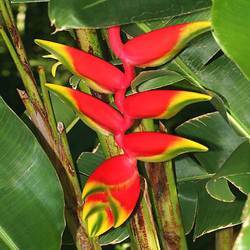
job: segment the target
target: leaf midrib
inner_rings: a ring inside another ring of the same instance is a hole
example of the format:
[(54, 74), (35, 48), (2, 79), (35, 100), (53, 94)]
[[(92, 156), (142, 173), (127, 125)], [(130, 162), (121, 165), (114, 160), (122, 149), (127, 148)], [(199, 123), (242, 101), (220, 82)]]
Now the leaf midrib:
[(7, 247), (9, 247), (9, 249), (14, 250), (19, 250), (19, 248), (15, 243), (10, 237), (8, 234), (0, 224), (0, 239), (4, 242)]

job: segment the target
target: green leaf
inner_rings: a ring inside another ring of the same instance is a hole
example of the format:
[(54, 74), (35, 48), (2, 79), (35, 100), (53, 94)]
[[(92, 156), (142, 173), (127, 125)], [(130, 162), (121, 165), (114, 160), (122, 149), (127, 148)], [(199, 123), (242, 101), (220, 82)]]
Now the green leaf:
[[(218, 113), (212, 113), (197, 117), (184, 123), (175, 130), (183, 136), (190, 137), (194, 140), (202, 141), (209, 149), (209, 151), (203, 154), (194, 154), (196, 158), (204, 169), (209, 173), (215, 176), (225, 169), (222, 175), (215, 177), (208, 182), (206, 188), (209, 194), (214, 198), (223, 201), (232, 202), (235, 198), (228, 186), (227, 180), (231, 181), (225, 172), (230, 171), (230, 167), (227, 163), (230, 158), (234, 155), (238, 147), (244, 140), (243, 138), (238, 136), (234, 131)], [(231, 166), (237, 172), (238, 176), (232, 176), (238, 181), (237, 185), (231, 180), (232, 185), (233, 184), (242, 191), (242, 187), (240, 183), (240, 180), (246, 179), (246, 170), (244, 171), (240, 168), (235, 168), (236, 162), (234, 162)], [(246, 158), (246, 149), (240, 157)], [(218, 179), (222, 176), (227, 179), (218, 181)]]
[[(206, 206), (210, 207), (214, 206), (218, 214), (212, 214), (212, 211), (206, 209), (204, 203), (206, 199), (201, 197), (207, 197), (206, 183), (210, 181), (223, 166), (238, 147), (245, 140), (239, 137), (218, 112), (214, 112), (191, 119), (179, 126), (176, 130), (178, 134), (196, 141), (201, 142), (209, 148), (208, 152), (200, 154), (193, 154), (193, 158), (190, 157), (180, 158), (175, 161), (176, 171), (180, 201), (185, 229), (187, 233), (192, 229), (192, 225), (195, 223), (196, 237), (208, 232), (223, 228), (230, 224), (232, 219), (236, 224), (240, 223), (240, 212), (242, 201), (235, 198), (228, 186), (226, 181), (221, 188), (207, 187), (212, 195), (220, 200), (216, 200), (211, 197), (207, 200)], [(214, 217), (212, 221), (204, 221), (203, 217), (208, 218), (211, 216)], [(225, 218), (224, 213), (228, 210), (230, 211), (229, 216)], [(188, 192), (189, 188), (184, 187), (192, 186), (192, 190)], [(239, 217), (230, 217), (234, 213)], [(227, 204), (224, 200), (232, 202)], [(198, 216), (196, 219), (196, 206)], [(198, 199), (193, 198), (198, 194)], [(195, 186), (196, 193), (193, 191)]]
[(204, 186), (205, 182), (202, 182), (197, 184), (196, 188), (198, 189), (198, 198), (199, 196), (197, 215), (194, 233), (194, 239), (201, 236), (206, 233), (212, 232), (216, 229), (220, 229), (233, 226), (241, 223), (241, 218), (240, 220), (242, 210), (244, 206), (245, 201), (242, 199), (237, 199), (233, 202), (223, 202), (213, 199), (206, 191)]
[(209, 65), (199, 72), (199, 80), (202, 85), (207, 88), (219, 94), (223, 97), (225, 101), (225, 105), (227, 109), (231, 115), (231, 121), (236, 128), (237, 126), (241, 133), (245, 135), (245, 137), (250, 137), (250, 118), (248, 108), (250, 105), (250, 101), (249, 97), (250, 91), (250, 82), (243, 76), (234, 63), (227, 58), (224, 55), (219, 57), (209, 64)]
[(179, 201), (182, 213), (182, 219), (184, 227), (185, 232), (186, 234), (190, 233), (194, 225), (197, 209), (198, 199), (198, 195), (196, 191), (192, 182), (183, 182), (178, 185), (178, 193)]
[(68, 1), (66, 0), (51, 0), (49, 4), (49, 14), (51, 22), (59, 29), (78, 28), (86, 27), (87, 28), (101, 28), (114, 25), (118, 25), (153, 19), (181, 15), (192, 12), (196, 12), (202, 9), (210, 7), (212, 1), (208, 0), (199, 0), (201, 1), (191, 0), (187, 1), (183, 0), (179, 0), (178, 2), (170, 0), (160, 0), (156, 1), (152, 0), (144, 0), (143, 2), (131, 0), (118, 0), (114, 1), (110, 0), (81, 0), (83, 1), (75, 0)]
[(0, 98), (0, 112), (1, 116), (0, 123), (0, 136), (1, 140), (0, 149), (0, 205), (0, 249), (59, 249), (61, 244), (61, 237), (65, 226), (64, 215), (64, 207), (63, 192), (55, 171), (47, 156), (34, 136), (26, 126)]
[(201, 180), (207, 179), (213, 176), (200, 167), (196, 161), (190, 157), (184, 157), (175, 159), (175, 167), (177, 182), (178, 195), (181, 211), (182, 216), (182, 220), (186, 235), (190, 233), (195, 223), (198, 203), (198, 193), (195, 187), (197, 183)]
[(62, 121), (66, 128), (72, 125), (73, 121), (77, 119), (77, 117), (75, 113), (72, 108), (69, 107), (69, 105), (65, 104), (57, 95), (51, 92), (50, 91), (51, 100), (55, 116), (57, 122)]
[(239, 233), (234, 245), (233, 250), (246, 250), (249, 248), (250, 244), (250, 197), (248, 197), (244, 208), (242, 217), (243, 223), (240, 233)]
[(250, 66), (249, 62), (250, 54), (249, 40), (250, 32), (249, 28), (250, 24), (250, 18), (249, 14), (250, 6), (250, 1), (244, 0), (214, 0), (212, 10), (212, 24), (214, 31), (215, 37), (225, 54), (235, 62), (239, 67), (248, 79), (250, 80)]
[(142, 92), (143, 91), (155, 89), (164, 87), (179, 82), (184, 79), (184, 78), (175, 72), (164, 69), (157, 69), (159, 70), (144, 71), (139, 74), (133, 81), (131, 87), (134, 91)]
[(234, 131), (226, 122), (218, 112), (214, 112), (212, 113), (206, 114), (192, 119), (188, 121), (177, 127), (176, 132), (180, 135), (202, 143), (209, 148), (209, 151), (201, 154), (194, 154), (197, 159), (201, 164), (202, 168), (209, 173), (214, 173), (222, 166), (232, 153), (244, 140), (244, 139), (237, 135)]
[(88, 178), (91, 174), (105, 159), (105, 157), (100, 145), (99, 143), (96, 148), (92, 151), (94, 152), (85, 152), (81, 153), (77, 160), (77, 164), (78, 172), (79, 172), (82, 186), (84, 186)]
[[(247, 108), (250, 104), (250, 101), (248, 97), (250, 92), (250, 83), (240, 72), (234, 63), (224, 56), (225, 55), (210, 58), (204, 66), (200, 67), (195, 65), (193, 57), (199, 55), (199, 51), (205, 48), (195, 46), (195, 40), (193, 45), (189, 47), (167, 66), (170, 70), (175, 70), (183, 76), (193, 84), (199, 87), (204, 92), (204, 87), (214, 92), (218, 95), (221, 96), (224, 101), (224, 105), (228, 113), (230, 113), (229, 120), (237, 131), (246, 137), (250, 137), (250, 119)], [(193, 46), (197, 47), (196, 48), (196, 52), (191, 55), (193, 56), (188, 56), (188, 52)], [(219, 111), (218, 104), (212, 101), (212, 102)], [(211, 45), (207, 44), (208, 48)]]
[(242, 209), (245, 201), (237, 198), (234, 202), (228, 203), (213, 199), (206, 191), (205, 185), (213, 175), (210, 174), (200, 169), (200, 165), (190, 157), (184, 157), (186, 158), (177, 159), (175, 163), (176, 167), (176, 172), (178, 184), (178, 194), (182, 213), (182, 217), (186, 234), (189, 233), (195, 223), (195, 228), (194, 239), (206, 233), (207, 233), (230, 226), (238, 224), (241, 222), (240, 217)]
[(126, 223), (121, 226), (120, 227), (111, 229), (111, 230), (104, 234), (100, 236), (99, 241), (99, 242), (102, 246), (110, 244), (112, 244), (112, 245), (120, 243), (127, 239), (129, 237), (128, 228), (128, 223)]
[(206, 185), (206, 189), (209, 194), (214, 198), (225, 202), (233, 202), (235, 199), (235, 197), (231, 191), (228, 185), (227, 180), (222, 178), (223, 179), (213, 179), (209, 181), (208, 182)]
[[(211, 183), (215, 183), (223, 181), (225, 185), (226, 179), (227, 180), (237, 187), (240, 191), (246, 194), (250, 192), (250, 154), (249, 155), (250, 150), (250, 146), (249, 141), (245, 141), (247, 142), (242, 143), (231, 155), (224, 164), (219, 170), (213, 178), (208, 184), (209, 185), (214, 185)], [(221, 185), (222, 188), (227, 188), (223, 185)], [(217, 184), (215, 188), (219, 188)]]

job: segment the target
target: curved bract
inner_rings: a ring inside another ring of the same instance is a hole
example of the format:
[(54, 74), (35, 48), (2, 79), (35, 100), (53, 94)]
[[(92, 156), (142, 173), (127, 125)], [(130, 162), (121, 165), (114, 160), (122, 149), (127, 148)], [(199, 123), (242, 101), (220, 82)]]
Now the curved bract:
[(138, 36), (133, 38), (123, 45), (119, 42), (111, 38), (118, 36), (118, 28), (114, 27), (110, 28), (110, 39), (112, 43), (111, 45), (118, 57), (131, 65), (144, 68), (145, 67), (151, 67), (158, 66), (165, 63), (171, 59), (184, 48), (189, 41), (200, 34), (209, 30), (211, 25), (210, 21), (197, 21), (199, 22), (194, 22), (179, 24), (155, 30)]
[(101, 234), (105, 232), (114, 226), (114, 219), (112, 211), (110, 207), (110, 206), (107, 193), (103, 192), (99, 192), (88, 196), (85, 200), (85, 203), (83, 207), (82, 214), (82, 220), (85, 221), (87, 229), (88, 234), (93, 237), (95, 236), (99, 236)]
[(120, 113), (113, 108), (107, 104), (92, 96), (76, 90), (58, 85), (54, 84), (46, 84), (46, 87), (57, 94), (67, 102), (78, 114), (81, 119), (90, 127), (96, 131), (107, 135), (111, 133), (116, 134), (120, 132), (123, 128), (124, 124), (124, 120)]
[[(140, 178), (137, 169), (135, 159), (125, 155), (121, 155), (109, 159), (103, 162), (90, 176), (83, 190), (83, 194), (82, 195), (85, 202), (82, 213), (82, 217), (86, 222), (89, 233), (93, 236), (96, 236), (106, 231), (111, 227), (118, 227), (129, 217), (133, 210), (139, 197), (140, 189)], [(107, 216), (108, 220), (103, 220), (103, 215)]]
[(124, 73), (111, 64), (99, 58), (85, 52), (81, 50), (68, 46), (54, 42), (37, 39), (34, 41), (40, 46), (51, 53), (53, 57), (60, 61), (64, 66), (74, 74), (78, 75), (80, 77), (84, 78), (89, 87), (99, 92), (104, 93), (113, 93), (122, 88), (123, 88), (123, 81)]
[(153, 90), (134, 94), (127, 97), (124, 102), (124, 108), (129, 116), (134, 119), (150, 118), (163, 119), (168, 119), (172, 117), (178, 113), (182, 109), (186, 106), (190, 104), (202, 101), (207, 101), (212, 98), (208, 95), (193, 92), (177, 90)]
[(170, 160), (181, 154), (191, 152), (204, 152), (208, 150), (208, 148), (194, 141), (177, 136), (172, 135), (163, 133), (151, 132), (136, 132), (138, 133), (133, 133), (125, 135), (123, 143), (125, 152), (132, 157), (134, 157), (139, 160), (147, 162), (161, 162), (165, 161)]

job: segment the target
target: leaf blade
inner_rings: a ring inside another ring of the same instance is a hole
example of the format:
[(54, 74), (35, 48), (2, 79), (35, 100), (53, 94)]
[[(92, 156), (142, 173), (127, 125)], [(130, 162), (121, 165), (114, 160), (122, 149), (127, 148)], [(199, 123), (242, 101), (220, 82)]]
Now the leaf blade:
[(0, 225), (11, 240), (19, 249), (31, 249), (36, 245), (37, 249), (52, 249), (59, 248), (61, 243), (61, 236), (65, 226), (63, 192), (56, 174), (50, 161), (33, 135), (23, 123), (15, 115), (1, 99), (0, 104), (1, 115), (0, 124), (1, 145), (0, 146), (1, 153), (0, 170), (0, 198), (1, 204), (6, 204), (0, 207)]

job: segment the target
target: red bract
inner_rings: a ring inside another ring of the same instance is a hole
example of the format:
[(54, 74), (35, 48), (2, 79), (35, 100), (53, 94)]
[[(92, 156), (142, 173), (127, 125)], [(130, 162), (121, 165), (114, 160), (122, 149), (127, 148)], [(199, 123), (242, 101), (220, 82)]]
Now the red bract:
[(203, 152), (208, 150), (208, 148), (196, 142), (177, 136), (167, 134), (163, 133), (151, 132), (136, 132), (138, 133), (133, 133), (125, 135), (123, 142), (123, 147), (126, 153), (132, 157), (135, 157), (136, 159), (148, 162), (160, 162), (170, 160), (181, 154), (189, 152)]
[(98, 132), (100, 132), (107, 135), (111, 133), (116, 134), (120, 133), (123, 129), (124, 124), (124, 120), (120, 113), (113, 108), (107, 104), (90, 95), (81, 92), (73, 89), (54, 84), (45, 84), (48, 88), (57, 94), (70, 104), (77, 112), (81, 119), (89, 126)]
[(113, 93), (120, 89), (124, 88), (123, 83), (124, 74), (118, 69), (114, 66), (99, 58), (89, 54), (81, 50), (68, 46), (54, 42), (37, 39), (34, 41), (40, 46), (51, 53), (54, 57), (58, 60), (69, 70), (74, 74), (84, 78), (89, 87), (99, 92), (106, 93)]
[[(109, 215), (109, 221), (111, 222), (106, 224), (106, 230), (109, 230), (111, 224), (115, 227), (119, 226), (129, 217), (133, 210), (139, 197), (140, 189), (140, 178), (136, 166), (136, 160), (125, 155), (121, 155), (109, 159), (103, 162), (90, 176), (83, 190), (83, 198), (85, 201), (83, 211), (83, 217), (87, 222), (89, 230), (96, 235), (101, 234), (103, 230), (96, 231), (93, 229), (97, 227), (98, 220), (92, 220), (95, 217), (100, 213), (108, 213), (109, 208), (113, 215)], [(91, 224), (88, 220), (90, 212), (92, 214)], [(111, 223), (113, 219), (113, 224)]]
[(190, 104), (202, 101), (207, 101), (212, 98), (208, 95), (192, 92), (177, 90), (154, 90), (152, 91), (148, 91), (131, 95), (126, 98), (124, 102), (124, 108), (127, 115), (134, 119), (151, 118), (159, 118), (157, 119), (163, 118), (168, 119), (172, 117), (182, 109), (186, 106)]
[(109, 34), (111, 46), (118, 57), (124, 61), (132, 65), (139, 67), (149, 67), (158, 66), (168, 61), (174, 57), (180, 50), (184, 48), (189, 41), (196, 36), (208, 30), (211, 26), (210, 22), (206, 21), (197, 22), (185, 23), (167, 27), (152, 31), (148, 33), (143, 34), (132, 39), (123, 45), (119, 39), (115, 38), (119, 36), (119, 27), (113, 27), (109, 29)]

